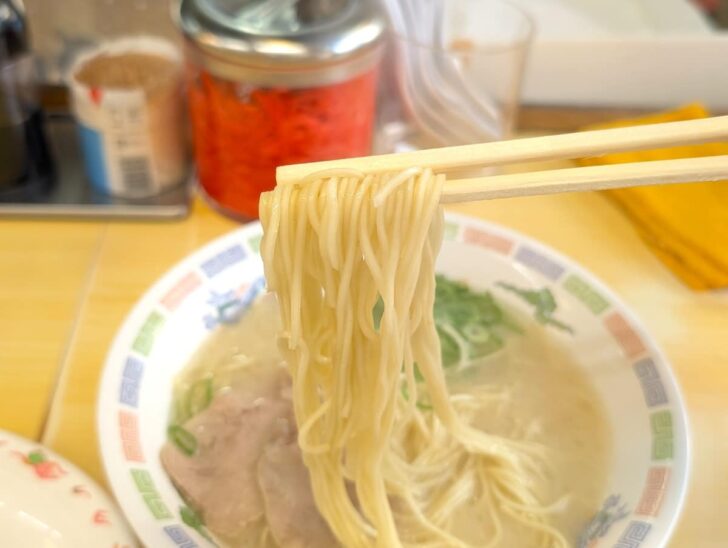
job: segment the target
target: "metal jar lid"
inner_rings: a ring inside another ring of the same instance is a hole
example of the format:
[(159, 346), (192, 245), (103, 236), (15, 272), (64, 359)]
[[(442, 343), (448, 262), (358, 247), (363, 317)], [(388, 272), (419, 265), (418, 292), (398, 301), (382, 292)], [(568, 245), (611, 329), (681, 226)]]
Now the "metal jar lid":
[(301, 85), (322, 84), (342, 79), (371, 65), (385, 28), (385, 22), (375, 0), (180, 0), (177, 23), (206, 66), (221, 76), (258, 80), (262, 78), (269, 84), (294, 84)]

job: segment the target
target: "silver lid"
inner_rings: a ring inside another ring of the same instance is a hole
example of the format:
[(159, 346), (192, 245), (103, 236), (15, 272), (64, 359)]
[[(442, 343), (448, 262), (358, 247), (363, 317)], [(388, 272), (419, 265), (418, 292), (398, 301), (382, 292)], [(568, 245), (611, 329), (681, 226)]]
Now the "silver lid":
[(205, 53), (250, 65), (284, 69), (342, 61), (376, 45), (383, 34), (385, 22), (375, 0), (180, 0), (177, 22), (186, 37)]

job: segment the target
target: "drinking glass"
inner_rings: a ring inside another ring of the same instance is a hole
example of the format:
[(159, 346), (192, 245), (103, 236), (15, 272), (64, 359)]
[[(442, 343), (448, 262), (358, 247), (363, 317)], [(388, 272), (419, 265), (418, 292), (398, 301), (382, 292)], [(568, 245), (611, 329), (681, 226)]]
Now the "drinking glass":
[(391, 0), (397, 2), (392, 23), (381, 85), (375, 151), (382, 153), (497, 140), (509, 137), (515, 126), (525, 65), (533, 32), (533, 25), (529, 17), (519, 8), (503, 0), (436, 0), (432, 2), (411, 2)]

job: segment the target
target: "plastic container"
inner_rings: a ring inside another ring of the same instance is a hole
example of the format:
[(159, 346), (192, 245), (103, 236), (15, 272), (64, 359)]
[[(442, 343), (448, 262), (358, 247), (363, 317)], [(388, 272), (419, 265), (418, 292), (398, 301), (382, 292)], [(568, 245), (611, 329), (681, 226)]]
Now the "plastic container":
[(81, 55), (73, 65), (68, 76), (74, 114), (78, 124), (80, 141), (83, 151), (87, 176), (96, 190), (103, 193), (128, 198), (143, 198), (158, 194), (185, 181), (188, 173), (188, 163), (186, 147), (186, 123), (181, 55), (173, 45), (163, 40), (149, 37), (130, 37), (107, 43)]
[(384, 22), (373, 0), (270, 0), (264, 3), (241, 0), (181, 0), (178, 22), (186, 38), (187, 80), (198, 180), (203, 191), (212, 202), (225, 212), (242, 219), (257, 218), (259, 194), (275, 186), (275, 168), (280, 165), (366, 155), (371, 151), (374, 120), (377, 78)]

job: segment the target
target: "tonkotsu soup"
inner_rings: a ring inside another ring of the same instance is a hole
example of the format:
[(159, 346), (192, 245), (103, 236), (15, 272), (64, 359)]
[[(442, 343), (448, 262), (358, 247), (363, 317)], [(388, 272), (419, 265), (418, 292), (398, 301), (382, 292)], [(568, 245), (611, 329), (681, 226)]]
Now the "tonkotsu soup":
[[(162, 451), (163, 464), (190, 507), (188, 521), (222, 546), (239, 547), (310, 546), (320, 548), (338, 545), (316, 507), (308, 485), (309, 479), (296, 442), (297, 434), (291, 406), (291, 385), (275, 340), (281, 325), (274, 297), (265, 296), (257, 300), (235, 324), (218, 327), (179, 376), (175, 385), (169, 442)], [(480, 430), (511, 440), (537, 445), (544, 456), (529, 481), (548, 512), (548, 520), (572, 545), (598, 510), (610, 469), (611, 433), (598, 394), (566, 346), (568, 338), (556, 336), (558, 329), (543, 325), (492, 300), (491, 305), (504, 317), (486, 338), (473, 327), (479, 320), (464, 327), (458, 324), (464, 309), (457, 303), (474, 302), (486, 295), (439, 276), (435, 312), (443, 349), (443, 361), (450, 393), (464, 419)], [(486, 506), (465, 505), (448, 524), (467, 545), (486, 546), (500, 528), (498, 547), (539, 546), (536, 534), (513, 518), (494, 523)], [(417, 404), (425, 415), (429, 411), (426, 393)], [(407, 539), (406, 523), (400, 525), (400, 537)]]

